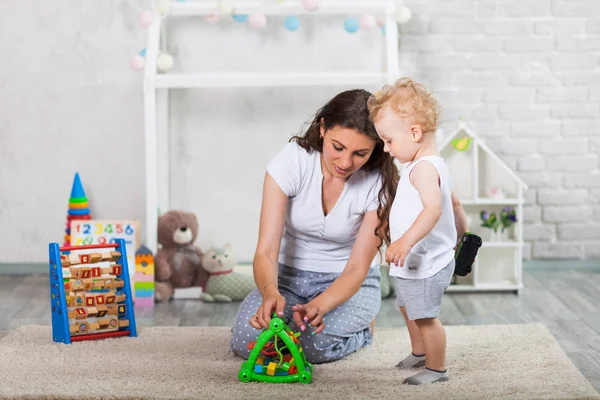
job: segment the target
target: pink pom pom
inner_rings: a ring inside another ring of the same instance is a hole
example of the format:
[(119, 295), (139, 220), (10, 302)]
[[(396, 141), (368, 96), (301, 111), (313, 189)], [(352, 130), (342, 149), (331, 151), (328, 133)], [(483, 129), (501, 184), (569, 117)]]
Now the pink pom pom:
[(219, 16), (215, 14), (211, 14), (213, 15), (209, 15), (205, 16), (205, 20), (210, 23), (214, 23), (218, 22), (219, 18)]
[(374, 16), (366, 14), (360, 16), (360, 29), (368, 30), (374, 27), (376, 27), (375, 26), (377, 22)]
[(136, 71), (140, 71), (144, 69), (145, 65), (145, 61), (143, 57), (137, 55), (132, 58), (130, 65), (132, 69)]
[(380, 27), (381, 27), (385, 25), (385, 18), (383, 17), (378, 17), (376, 18), (377, 26)]
[(151, 25), (154, 20), (154, 14), (150, 11), (146, 10), (141, 13), (139, 17), (139, 21), (140, 25), (144, 27), (149, 27), (147, 26)]
[(253, 14), (249, 16), (249, 23), (252, 28), (257, 29), (261, 29), (265, 27), (267, 23), (267, 17), (263, 14)]
[(302, 0), (303, 5), (307, 10), (312, 11), (313, 11), (317, 9), (319, 4), (319, 0)]

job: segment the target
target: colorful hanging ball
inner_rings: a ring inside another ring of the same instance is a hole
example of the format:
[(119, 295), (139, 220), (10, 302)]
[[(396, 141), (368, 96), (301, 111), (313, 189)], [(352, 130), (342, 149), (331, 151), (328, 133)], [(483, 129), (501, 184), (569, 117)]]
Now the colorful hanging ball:
[(138, 56), (145, 57), (146, 57), (147, 50), (148, 49), (144, 48), (143, 49), (142, 48), (138, 54), (140, 55)]
[(400, 24), (402, 24), (408, 22), (411, 18), (412, 14), (411, 10), (407, 7), (406, 6), (402, 6), (398, 8), (396, 15), (396, 21)]
[(318, 8), (319, 4), (319, 0), (302, 0), (302, 3), (305, 9), (306, 9), (309, 11), (314, 11)]
[(385, 24), (385, 18), (383, 17), (378, 17), (376, 18), (377, 26), (379, 27), (383, 27)]
[(300, 25), (300, 21), (298, 17), (296, 16), (289, 16), (285, 18), (284, 25), (287, 30), (291, 31), (295, 31), (299, 29)]
[(142, 27), (147, 27), (153, 23), (154, 19), (154, 13), (149, 10), (145, 10), (140, 13), (139, 18), (139, 22)]
[(212, 15), (207, 15), (205, 16), (205, 20), (210, 23), (214, 23), (218, 22), (220, 18), (219, 16), (215, 14), (210, 14)]
[(234, 10), (234, 5), (232, 0), (219, 0), (218, 5), (218, 9), (221, 14), (232, 14)]
[(356, 18), (350, 17), (352, 18), (347, 18), (344, 23), (344, 29), (349, 33), (354, 33), (358, 31), (359, 27), (359, 22)]
[(166, 53), (163, 53), (158, 56), (157, 61), (157, 67), (159, 70), (164, 72), (169, 70), (173, 68), (174, 62), (174, 60), (172, 56)]
[(247, 21), (248, 19), (248, 15), (244, 14), (234, 14), (232, 17), (235, 21), (239, 23), (243, 23)]
[(369, 30), (374, 27), (376, 26), (377, 22), (374, 16), (367, 14), (363, 14), (365, 15), (361, 15), (359, 23), (360, 23), (360, 29)]
[(130, 66), (133, 70), (138, 71), (140, 71), (144, 69), (145, 65), (145, 61), (143, 57), (139, 55), (136, 55), (131, 59)]
[(171, 1), (169, 0), (155, 0), (154, 3), (154, 8), (156, 12), (162, 16), (166, 16), (167, 15), (171, 12), (172, 6)]
[(262, 14), (253, 14), (249, 16), (249, 23), (252, 28), (257, 29), (261, 29), (265, 27), (267, 23), (267, 19), (266, 15)]

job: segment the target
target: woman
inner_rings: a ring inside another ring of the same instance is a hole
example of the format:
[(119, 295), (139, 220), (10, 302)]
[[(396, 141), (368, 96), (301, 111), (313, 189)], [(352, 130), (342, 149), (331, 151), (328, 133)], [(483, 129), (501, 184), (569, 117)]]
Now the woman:
[(253, 263), (254, 275), (257, 287), (241, 304), (232, 332), (231, 346), (234, 353), (245, 358), (249, 355), (248, 342), (255, 341), (261, 329), (267, 328), (273, 312), (294, 320), (302, 334), (300, 340), (308, 361), (315, 363), (332, 361), (343, 357), (371, 343), (372, 334), (370, 325), (379, 311), (381, 301), (379, 269), (375, 257), (383, 239), (390, 240), (387, 224), (390, 206), (395, 194), (399, 174), (390, 156), (383, 151), (383, 145), (369, 117), (367, 101), (371, 94), (364, 90), (350, 90), (338, 94), (319, 111), (303, 136), (295, 136), (268, 166), (264, 184), (258, 243)]

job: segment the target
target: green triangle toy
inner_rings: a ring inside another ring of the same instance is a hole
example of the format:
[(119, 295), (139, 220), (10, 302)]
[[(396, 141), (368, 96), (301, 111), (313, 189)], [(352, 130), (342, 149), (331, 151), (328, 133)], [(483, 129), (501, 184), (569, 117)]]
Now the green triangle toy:
[(269, 329), (265, 329), (258, 337), (256, 342), (251, 342), (247, 345), (251, 351), (247, 361), (243, 362), (238, 373), (238, 377), (241, 382), (249, 382), (254, 381), (276, 383), (286, 383), (299, 382), (305, 384), (311, 383), (313, 367), (306, 359), (298, 338), (301, 333), (294, 333), (281, 318), (274, 314), (269, 325)]

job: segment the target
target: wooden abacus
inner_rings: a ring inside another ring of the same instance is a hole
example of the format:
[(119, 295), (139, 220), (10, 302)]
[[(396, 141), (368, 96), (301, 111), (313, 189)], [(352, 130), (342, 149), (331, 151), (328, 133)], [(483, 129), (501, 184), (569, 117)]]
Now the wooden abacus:
[[(124, 239), (116, 239), (115, 243), (107, 244), (59, 247), (57, 243), (49, 243), (50, 292), (53, 340), (68, 344), (74, 341), (90, 340), (124, 336), (137, 336), (128, 265)], [(80, 253), (88, 250), (96, 250), (96, 252)]]

